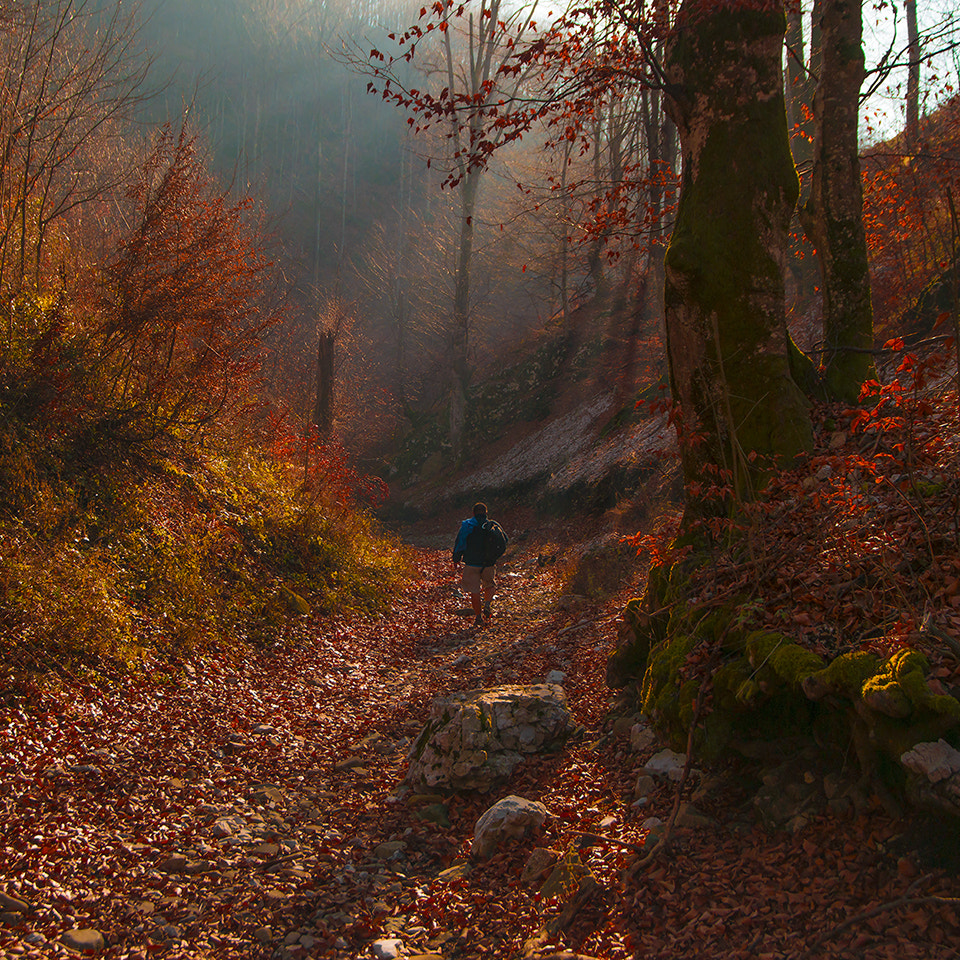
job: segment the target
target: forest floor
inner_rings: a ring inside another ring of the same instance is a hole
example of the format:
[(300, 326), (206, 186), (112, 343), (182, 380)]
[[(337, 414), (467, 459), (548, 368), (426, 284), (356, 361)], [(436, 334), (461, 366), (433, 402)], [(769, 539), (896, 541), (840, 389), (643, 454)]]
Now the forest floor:
[[(668, 820), (677, 788), (665, 783), (650, 791), (647, 805), (635, 806), (637, 774), (659, 745), (637, 754), (614, 721), (603, 672), (625, 596), (593, 603), (564, 594), (558, 565), (544, 555), (545, 529), (516, 541), (502, 570), (493, 621), (476, 630), (464, 616), (444, 537), (412, 549), (419, 578), (383, 619), (302, 621), (284, 649), (252, 656), (207, 655), (173, 669), (95, 687), (80, 682), (32, 692), (0, 708), (0, 955), (6, 958), (66, 956), (70, 930), (97, 931), (105, 939), (99, 955), (112, 958), (373, 957), (376, 941), (401, 941), (404, 957), (507, 958), (561, 956), (682, 958), (956, 957), (960, 923), (949, 902), (956, 880), (897, 849), (897, 837), (910, 829), (871, 796), (846, 818), (818, 812), (797, 832), (766, 832), (750, 817), (751, 777), (735, 766), (711, 774), (715, 788), (697, 795), (702, 825), (674, 829), (670, 843), (652, 863), (634, 872), (648, 816)], [(419, 800), (402, 788), (408, 750), (437, 694), (499, 684), (541, 682), (552, 669), (561, 671), (579, 733), (560, 753), (526, 762), (500, 792)], [(509, 793), (544, 802), (550, 813), (541, 836), (517, 842), (481, 864), (468, 860), (474, 825), (485, 808)], [(563, 854), (575, 847), (598, 883), (573, 911), (520, 876), (529, 855), (538, 844)]]

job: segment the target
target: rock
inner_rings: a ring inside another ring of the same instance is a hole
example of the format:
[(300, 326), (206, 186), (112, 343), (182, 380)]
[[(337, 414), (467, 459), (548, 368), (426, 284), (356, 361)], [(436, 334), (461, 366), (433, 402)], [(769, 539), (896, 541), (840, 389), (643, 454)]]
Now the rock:
[(581, 860), (575, 850), (571, 850), (562, 858), (558, 861), (547, 880), (541, 888), (540, 892), (543, 897), (552, 897), (556, 896), (565, 897), (575, 893), (583, 882), (592, 877), (591, 871)]
[(562, 671), (556, 670), (552, 670), (547, 675), (544, 683), (561, 685), (566, 678), (566, 674)]
[(908, 769), (924, 777), (931, 783), (937, 783), (960, 773), (960, 752), (941, 738), (936, 742), (925, 742), (916, 744), (913, 748), (901, 755), (900, 762)]
[(663, 834), (665, 827), (664, 821), (657, 817), (649, 817), (643, 821), (640, 828), (647, 831), (644, 843), (645, 846), (655, 844)]
[(676, 820), (676, 824), (681, 827), (696, 828), (711, 827), (716, 826), (716, 821), (696, 808), (692, 803), (684, 801), (680, 804)]
[(157, 868), (160, 872), (175, 874), (185, 874), (189, 863), (188, 858), (181, 855), (174, 855), (164, 860), (157, 864)]
[(611, 730), (615, 736), (625, 739), (630, 737), (632, 729), (635, 724), (635, 720), (631, 717), (622, 716), (616, 719)]
[(407, 845), (403, 840), (398, 841), (389, 841), (381, 843), (374, 849), (374, 855), (381, 860), (387, 860), (395, 857), (400, 854), (405, 850)]
[(550, 848), (536, 847), (531, 853), (526, 862), (521, 875), (521, 882), (537, 881), (543, 879), (559, 860), (559, 854)]
[(435, 823), (443, 827), (449, 827), (451, 826), (448, 816), (448, 808), (446, 804), (440, 803), (434, 803), (423, 807), (414, 815), (421, 820)]
[(647, 797), (656, 787), (656, 783), (653, 777), (647, 774), (641, 774), (638, 777), (634, 787), (634, 797)]
[(106, 946), (104, 938), (98, 930), (90, 928), (74, 929), (66, 931), (61, 935), (60, 940), (67, 948), (82, 953), (93, 954), (102, 952)]
[(273, 942), (273, 933), (271, 927), (259, 927), (253, 934), (255, 940), (263, 945), (267, 945)]
[(632, 750), (639, 753), (647, 749), (655, 743), (657, 739), (655, 732), (647, 725), (640, 723), (634, 723), (630, 729), (630, 745)]
[(276, 803), (280, 802), (285, 798), (282, 790), (275, 786), (263, 784), (253, 791), (250, 796), (251, 802), (261, 805), (266, 805), (270, 803)]
[(499, 801), (482, 814), (476, 824), (471, 854), (475, 858), (482, 859), (490, 856), (502, 841), (509, 838), (520, 838), (531, 829), (538, 829), (544, 822), (549, 813), (542, 803), (511, 795)]
[(438, 698), (431, 707), (430, 719), (411, 747), (407, 779), (413, 786), (444, 787), (455, 789), (487, 791), (498, 781), (508, 778), (524, 756), (557, 747), (573, 730), (564, 688), (554, 684), (537, 684), (528, 686), (508, 685), (486, 690), (474, 690)]
[(389, 938), (374, 941), (371, 945), (371, 949), (374, 956), (379, 960), (395, 960), (402, 956), (403, 943), (400, 939)]
[(224, 838), (232, 836), (234, 832), (232, 825), (227, 820), (220, 820), (215, 822), (211, 828), (211, 835), (216, 838)]
[(644, 772), (649, 775), (663, 777), (677, 783), (682, 777), (687, 760), (686, 754), (677, 753), (669, 749), (664, 749), (653, 756), (644, 766)]

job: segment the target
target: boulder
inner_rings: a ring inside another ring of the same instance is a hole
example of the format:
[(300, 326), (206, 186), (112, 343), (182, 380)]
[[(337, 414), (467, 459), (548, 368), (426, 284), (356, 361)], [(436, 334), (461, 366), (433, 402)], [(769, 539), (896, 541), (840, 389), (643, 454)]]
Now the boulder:
[(528, 686), (512, 685), (457, 693), (436, 699), (431, 708), (430, 719), (411, 747), (406, 780), (416, 787), (487, 791), (497, 782), (507, 779), (525, 756), (557, 747), (572, 731), (571, 717), (563, 687), (553, 684), (537, 684)]
[(477, 859), (484, 859), (490, 856), (504, 840), (520, 838), (531, 830), (539, 829), (548, 815), (547, 809), (542, 803), (511, 795), (499, 801), (482, 814), (475, 827), (473, 844), (470, 854)]

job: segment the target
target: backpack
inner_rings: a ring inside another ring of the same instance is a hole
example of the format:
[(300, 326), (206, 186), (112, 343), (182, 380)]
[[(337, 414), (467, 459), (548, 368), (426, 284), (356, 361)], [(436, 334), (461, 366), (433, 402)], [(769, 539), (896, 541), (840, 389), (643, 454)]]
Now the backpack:
[(486, 520), (481, 527), (482, 537), (483, 567), (493, 567), (505, 551), (508, 542), (508, 538), (501, 527), (496, 521)]

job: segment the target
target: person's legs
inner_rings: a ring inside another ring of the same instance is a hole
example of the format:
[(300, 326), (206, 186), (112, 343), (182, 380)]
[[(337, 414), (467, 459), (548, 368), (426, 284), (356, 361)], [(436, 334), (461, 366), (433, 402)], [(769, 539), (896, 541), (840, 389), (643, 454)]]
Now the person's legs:
[(474, 625), (478, 626), (482, 624), (483, 614), (483, 609), (481, 603), (481, 593), (471, 593), (471, 603), (475, 616)]
[(483, 614), (489, 618), (491, 614), (491, 604), (495, 591), (495, 571), (493, 567), (488, 567), (483, 569), (481, 576), (483, 603)]
[(480, 568), (465, 565), (461, 577), (461, 586), (470, 596), (472, 609), (475, 615), (474, 626), (482, 625), (483, 610), (482, 601), (482, 572)]

